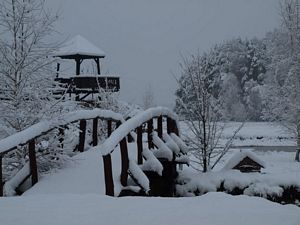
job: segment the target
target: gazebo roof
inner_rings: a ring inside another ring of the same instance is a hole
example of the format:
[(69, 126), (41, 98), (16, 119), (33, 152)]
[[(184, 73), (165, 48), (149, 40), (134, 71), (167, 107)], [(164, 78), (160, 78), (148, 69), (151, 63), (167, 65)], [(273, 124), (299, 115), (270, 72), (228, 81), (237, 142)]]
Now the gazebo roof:
[(71, 59), (80, 57), (81, 58), (104, 58), (106, 53), (96, 46), (80, 35), (76, 35), (76, 36), (65, 43), (59, 50), (54, 53), (54, 56), (67, 59)]

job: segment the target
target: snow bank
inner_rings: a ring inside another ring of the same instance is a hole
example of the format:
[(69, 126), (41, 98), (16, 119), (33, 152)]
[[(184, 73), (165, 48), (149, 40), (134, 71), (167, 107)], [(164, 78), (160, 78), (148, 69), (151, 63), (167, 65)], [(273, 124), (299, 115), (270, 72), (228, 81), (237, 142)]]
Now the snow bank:
[(277, 196), (281, 196), (282, 192), (282, 187), (300, 187), (299, 173), (285, 174), (251, 173), (242, 173), (237, 170), (232, 170), (216, 172), (201, 173), (188, 170), (186, 170), (179, 173), (178, 181), (180, 184), (176, 187), (180, 195), (187, 196), (187, 193), (195, 193), (200, 195), (207, 192), (214, 191), (218, 190), (222, 184), (225, 190), (231, 192), (236, 188), (244, 190), (244, 194), (260, 196), (258, 195), (265, 196), (272, 193)]
[(0, 147), (1, 145), (0, 153), (4, 153), (8, 150), (20, 145), (24, 144), (30, 140), (37, 137), (46, 132), (57, 127), (66, 125), (78, 120), (85, 119), (91, 119), (96, 117), (110, 119), (118, 121), (118, 120), (124, 122), (122, 115), (109, 110), (94, 109), (92, 110), (80, 110), (62, 115), (49, 121), (42, 121), (24, 130), (10, 136), (4, 139), (0, 140)]
[(5, 183), (4, 188), (4, 192), (5, 196), (13, 196), (17, 193), (15, 191), (16, 189), (24, 179), (30, 175), (30, 168), (29, 163), (26, 163), (22, 168), (22, 169), (17, 172), (18, 173), (11, 178), (13, 179), (11, 179)]
[(276, 186), (272, 186), (265, 183), (255, 183), (253, 184), (252, 184), (247, 188), (244, 190), (244, 194), (246, 195), (253, 196), (258, 196), (266, 198), (269, 196), (282, 196), (283, 191), (284, 191), (282, 187)]
[(103, 155), (106, 155), (112, 152), (113, 150), (126, 135), (133, 130), (142, 124), (146, 122), (154, 117), (158, 117), (163, 115), (171, 118), (177, 121), (177, 117), (172, 111), (167, 108), (163, 107), (157, 107), (155, 108), (151, 108), (139, 114), (123, 123), (120, 127), (114, 131), (108, 139), (100, 146), (97, 146), (93, 148), (96, 149), (100, 149)]
[(190, 198), (140, 198), (136, 197), (116, 198), (92, 194), (90, 195), (76, 195), (72, 194), (56, 195), (49, 195), (3, 198), (0, 202), (1, 224), (6, 225), (30, 225), (34, 224), (39, 225), (48, 225), (52, 224), (59, 225), (94, 225), (98, 224), (115, 225), (138, 225), (142, 224), (149, 225), (167, 224), (178, 225), (186, 224), (193, 225), (205, 224), (206, 225), (269, 225), (299, 225), (300, 217), (300, 208), (292, 205), (282, 205), (271, 202), (261, 198), (242, 196), (233, 196), (222, 193), (209, 193), (200, 197)]

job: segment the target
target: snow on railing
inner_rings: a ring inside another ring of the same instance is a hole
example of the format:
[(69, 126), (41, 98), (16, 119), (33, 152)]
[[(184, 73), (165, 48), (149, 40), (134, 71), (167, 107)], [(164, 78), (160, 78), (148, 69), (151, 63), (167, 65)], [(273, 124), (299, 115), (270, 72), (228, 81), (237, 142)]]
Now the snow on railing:
[[(134, 131), (136, 131), (136, 135), (135, 140), (137, 144), (137, 162), (140, 166), (143, 162), (143, 154), (148, 152), (143, 152), (143, 135), (144, 125), (147, 125), (147, 140), (149, 149), (153, 149), (155, 144), (157, 146), (159, 141), (161, 148), (168, 148), (161, 139), (163, 136), (163, 117), (166, 117), (167, 127), (167, 134), (176, 133), (178, 136), (179, 130), (178, 131), (177, 115), (167, 108), (161, 107), (157, 107), (155, 108), (151, 108), (129, 119), (118, 127), (102, 145), (93, 147), (94, 150), (100, 150), (103, 157), (104, 172), (106, 191), (106, 195), (114, 196), (114, 184), (112, 171), (111, 154), (118, 144), (120, 146), (121, 158), (121, 173), (120, 178), (121, 184), (125, 189), (127, 185), (128, 173), (129, 171), (135, 175), (135, 179), (138, 179), (138, 183), (142, 186), (146, 192), (148, 191), (147, 184), (145, 177), (140, 174), (141, 171), (137, 171), (133, 165), (130, 165), (128, 154), (127, 141), (126, 137)], [(162, 166), (158, 160), (153, 160), (152, 158), (151, 162), (156, 162), (157, 164), (151, 170), (158, 171), (160, 175), (162, 172)], [(157, 134), (153, 136), (154, 131), (153, 120), (157, 118), (157, 124), (156, 128)], [(170, 155), (167, 158), (171, 160), (174, 159), (173, 152), (169, 150)], [(147, 161), (152, 157), (148, 154)], [(136, 171), (131, 171), (133, 169)]]
[(48, 121), (42, 121), (21, 131), (1, 140), (0, 141), (0, 196), (3, 196), (2, 166), (2, 161), (3, 155), (22, 145), (28, 144), (29, 165), (30, 169), (21, 169), (17, 174), (17, 178), (13, 178), (9, 181), (6, 182), (6, 192), (13, 193), (15, 188), (26, 179), (30, 176), (32, 185), (38, 182), (38, 176), (35, 147), (36, 147), (36, 138), (37, 138), (48, 133), (54, 129), (59, 129), (60, 136), (61, 136), (59, 141), (63, 140), (64, 130), (67, 125), (72, 123), (79, 122), (79, 142), (77, 146), (77, 151), (83, 152), (85, 146), (86, 124), (86, 120), (93, 120), (92, 141), (92, 145), (95, 146), (98, 144), (98, 119), (107, 121), (107, 131), (108, 137), (112, 132), (112, 122), (115, 122), (118, 127), (124, 120), (122, 115), (108, 110), (94, 109), (92, 110), (82, 110), (71, 112)]
[(128, 120), (115, 130), (109, 138), (100, 146), (96, 146), (95, 149), (100, 149), (103, 156), (111, 153), (114, 149), (120, 142), (123, 138), (127, 136), (130, 132), (134, 130), (151, 119), (156, 117), (165, 116), (170, 118), (176, 121), (176, 125), (177, 123), (177, 115), (167, 108), (163, 107), (154, 107), (156, 108), (151, 108), (145, 111), (140, 113), (134, 117)]
[(42, 121), (8, 137), (0, 140), (0, 155), (20, 145), (24, 145), (29, 141), (38, 137), (56, 128), (61, 127), (80, 120), (87, 120), (95, 118), (111, 119), (112, 120), (125, 122), (122, 115), (109, 110), (94, 109), (92, 110), (80, 110), (73, 112), (71, 112), (49, 121)]

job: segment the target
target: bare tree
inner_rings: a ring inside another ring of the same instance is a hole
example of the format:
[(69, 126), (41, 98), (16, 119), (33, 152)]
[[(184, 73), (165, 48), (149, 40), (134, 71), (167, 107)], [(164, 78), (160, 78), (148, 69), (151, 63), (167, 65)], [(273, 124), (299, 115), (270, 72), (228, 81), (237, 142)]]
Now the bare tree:
[(219, 122), (222, 115), (222, 106), (218, 101), (218, 97), (214, 95), (212, 90), (213, 82), (211, 78), (215, 72), (214, 63), (214, 59), (209, 57), (209, 55), (201, 56), (197, 54), (188, 59), (184, 58), (181, 65), (182, 71), (182, 76), (178, 82), (179, 86), (177, 93), (176, 110), (179, 114), (184, 116), (186, 124), (193, 135), (188, 135), (187, 138), (192, 153), (195, 158), (194, 162), (202, 167), (202, 171), (206, 172), (215, 167), (222, 158), (228, 151), (234, 137), (242, 127), (243, 123), (236, 129), (229, 140), (222, 146), (220, 144), (220, 139), (226, 124)]

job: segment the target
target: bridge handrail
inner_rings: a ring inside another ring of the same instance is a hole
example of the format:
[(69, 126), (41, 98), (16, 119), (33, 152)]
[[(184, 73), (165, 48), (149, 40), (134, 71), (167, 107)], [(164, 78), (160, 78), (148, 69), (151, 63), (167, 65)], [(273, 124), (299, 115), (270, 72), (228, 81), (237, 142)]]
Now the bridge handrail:
[(151, 108), (138, 114), (134, 117), (129, 119), (121, 125), (113, 132), (109, 138), (105, 140), (103, 144), (99, 146), (95, 146), (94, 148), (101, 151), (102, 155), (104, 156), (109, 154), (112, 153), (115, 148), (121, 141), (124, 138), (132, 131), (136, 129), (140, 126), (145, 123), (151, 119), (156, 118), (161, 116), (165, 116), (170, 118), (175, 121), (177, 125), (178, 116), (169, 109), (165, 107), (154, 107), (156, 108)]
[(52, 130), (56, 128), (61, 127), (80, 120), (87, 120), (97, 118), (105, 119), (115, 121), (119, 121), (123, 122), (125, 121), (122, 115), (109, 110), (94, 109), (92, 110), (80, 110), (73, 112), (71, 112), (53, 119), (49, 121), (42, 121), (12, 135), (0, 140), (0, 156), (14, 149), (19, 146), (24, 145), (31, 140), (39, 137), (46, 134)]
[[(140, 113), (133, 117), (129, 119), (119, 126), (106, 140), (102, 145), (96, 146), (92, 148), (95, 150), (100, 150), (103, 160), (104, 173), (105, 183), (106, 195), (113, 196), (115, 195), (114, 188), (113, 174), (112, 165), (111, 154), (118, 145), (120, 146), (121, 160), (121, 167), (120, 182), (123, 187), (127, 187), (127, 181), (129, 173), (129, 160), (127, 143), (128, 141), (126, 137), (133, 131), (137, 130), (136, 131), (137, 157), (137, 163), (142, 165), (143, 159), (143, 125), (147, 123), (147, 136), (148, 148), (150, 149), (155, 147), (153, 140), (152, 134), (154, 130), (153, 121), (155, 119), (157, 119), (157, 132), (159, 137), (162, 138), (163, 136), (163, 117), (167, 118), (167, 133), (172, 133), (179, 134), (177, 116), (172, 111), (167, 108), (163, 107), (158, 107), (152, 108)], [(176, 158), (173, 154), (173, 160)]]
[(59, 129), (59, 142), (61, 143), (61, 147), (63, 148), (64, 132), (67, 125), (72, 123), (79, 122), (79, 140), (78, 144), (76, 148), (79, 152), (83, 152), (85, 147), (86, 125), (86, 120), (93, 120), (92, 135), (92, 145), (95, 146), (98, 144), (98, 119), (107, 121), (107, 132), (108, 136), (111, 134), (113, 126), (112, 127), (112, 122), (116, 123), (116, 127), (125, 121), (124, 120), (122, 115), (108, 110), (94, 109), (92, 110), (80, 110), (73, 112), (71, 112), (48, 121), (42, 121), (10, 136), (1, 140), (0, 141), (0, 197), (3, 196), (3, 191), (4, 186), (2, 170), (2, 159), (5, 154), (13, 150), (19, 146), (22, 146), (28, 144), (29, 168), (30, 169), (29, 174), (22, 174), (22, 179), (24, 180), (19, 179), (20, 183), (11, 188), (15, 189), (31, 176), (31, 180), (32, 186), (38, 182), (38, 175), (36, 151), (36, 139), (41, 136), (45, 135), (51, 131), (55, 129)]

